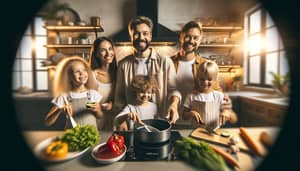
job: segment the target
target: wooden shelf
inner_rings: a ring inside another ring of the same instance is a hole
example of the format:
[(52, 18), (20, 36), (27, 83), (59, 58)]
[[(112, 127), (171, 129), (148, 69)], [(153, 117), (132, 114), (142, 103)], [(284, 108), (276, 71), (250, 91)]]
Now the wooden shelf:
[(222, 32), (229, 31), (227, 32), (234, 31), (238, 31), (243, 29), (243, 27), (239, 27), (225, 26), (203, 26), (202, 29), (205, 33), (205, 31), (214, 32)]
[(89, 32), (93, 31), (98, 32), (104, 32), (104, 29), (100, 26), (51, 26), (49, 25), (45, 27), (48, 31), (58, 31), (62, 32), (64, 31), (68, 32), (72, 31), (83, 32)]
[(219, 69), (219, 72), (231, 72), (232, 70), (233, 69), (237, 69), (242, 67), (239, 65), (218, 65)]
[(205, 46), (205, 48), (209, 47), (214, 48), (227, 48), (240, 47), (240, 45), (238, 44), (200, 44), (199, 48), (200, 46), (200, 48), (203, 47), (204, 48)]
[(93, 46), (90, 44), (49, 44), (44, 47), (48, 48), (90, 48)]

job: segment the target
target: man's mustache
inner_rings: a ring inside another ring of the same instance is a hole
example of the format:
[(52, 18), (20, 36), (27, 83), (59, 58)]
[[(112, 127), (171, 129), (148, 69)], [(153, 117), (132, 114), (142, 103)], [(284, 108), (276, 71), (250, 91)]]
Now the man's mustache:
[(146, 40), (137, 40), (134, 42), (138, 43), (145, 42), (143, 43), (148, 43), (148, 41)]

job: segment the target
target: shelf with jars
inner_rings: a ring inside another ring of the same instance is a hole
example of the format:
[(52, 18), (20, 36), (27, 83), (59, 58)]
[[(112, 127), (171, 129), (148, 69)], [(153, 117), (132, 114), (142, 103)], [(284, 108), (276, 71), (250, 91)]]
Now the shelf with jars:
[(240, 41), (236, 39), (240, 39), (243, 31), (243, 27), (233, 26), (203, 26), (202, 29), (203, 30), (203, 34), (202, 41), (201, 40), (200, 48), (233, 48), (240, 47)]
[(90, 48), (93, 41), (98, 37), (98, 33), (104, 31), (104, 29), (100, 26), (91, 26), (87, 25), (83, 26), (77, 26), (49, 25), (45, 27), (47, 31), (48, 35), (48, 42), (46, 46), (44, 47), (51, 48)]

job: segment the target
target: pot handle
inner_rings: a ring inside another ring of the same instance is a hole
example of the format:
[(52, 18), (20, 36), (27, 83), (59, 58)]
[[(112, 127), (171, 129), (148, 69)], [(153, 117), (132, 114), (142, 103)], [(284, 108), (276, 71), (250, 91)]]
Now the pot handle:
[(167, 121), (170, 126), (170, 128), (172, 128), (174, 124), (175, 123), (171, 123), (169, 119), (165, 117), (164, 116), (163, 120)]

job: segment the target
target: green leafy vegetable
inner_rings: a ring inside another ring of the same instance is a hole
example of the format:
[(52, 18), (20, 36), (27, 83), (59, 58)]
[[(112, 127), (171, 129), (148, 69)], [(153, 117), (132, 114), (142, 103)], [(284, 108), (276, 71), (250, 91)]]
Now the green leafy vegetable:
[(194, 166), (200, 169), (203, 169), (211, 171), (220, 171), (229, 170), (223, 158), (212, 149), (206, 142), (202, 141), (198, 142), (198, 141), (192, 138), (188, 137), (183, 137), (182, 140), (178, 140), (175, 142), (175, 146), (176, 152), (177, 153), (179, 157), (188, 162)]
[(66, 132), (62, 135), (58, 137), (58, 139), (67, 143), (69, 148), (68, 147), (68, 151), (80, 151), (88, 147), (94, 146), (94, 145), (98, 144), (100, 139), (100, 135), (96, 127), (92, 125), (86, 125), (82, 126), (78, 125), (77, 126), (71, 129), (66, 130)]

